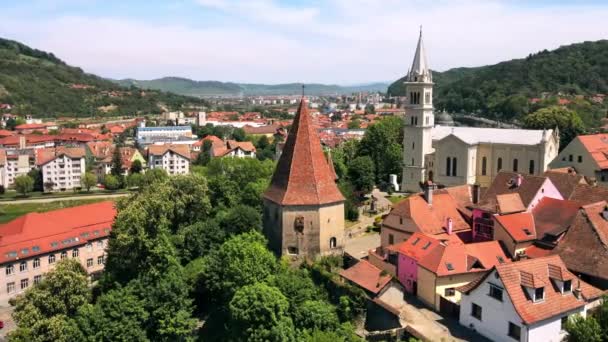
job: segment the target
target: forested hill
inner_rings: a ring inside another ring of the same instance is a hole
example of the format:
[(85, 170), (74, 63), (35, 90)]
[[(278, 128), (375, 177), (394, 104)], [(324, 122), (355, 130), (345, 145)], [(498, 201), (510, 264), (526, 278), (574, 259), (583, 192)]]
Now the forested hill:
[[(497, 116), (507, 120), (525, 114), (528, 98), (539, 97), (542, 92), (587, 95), (599, 93), (608, 94), (608, 39), (594, 42), (586, 42), (564, 46), (552, 51), (545, 50), (531, 55), (523, 59), (517, 59), (500, 63), (495, 65), (472, 68), (457, 68), (442, 72), (434, 72), (433, 77), (435, 84), (435, 107), (440, 110), (446, 109), (451, 112), (479, 112), (483, 115)], [(393, 95), (404, 95), (403, 78), (395, 82), (389, 87), (388, 92)]]
[(126, 88), (97, 76), (86, 73), (79, 68), (70, 66), (52, 54), (29, 47), (18, 42), (0, 38), (0, 103), (7, 103), (13, 105), (12, 113), (33, 114), (39, 116), (79, 116), (102, 115), (132, 115), (138, 113), (160, 113), (160, 106), (175, 108), (185, 103), (203, 104), (201, 100), (159, 91), (144, 91), (134, 88)]

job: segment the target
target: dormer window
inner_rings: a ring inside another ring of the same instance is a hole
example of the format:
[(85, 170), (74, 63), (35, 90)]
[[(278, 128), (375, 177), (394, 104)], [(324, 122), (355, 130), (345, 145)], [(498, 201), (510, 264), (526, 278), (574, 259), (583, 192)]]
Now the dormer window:
[(416, 245), (420, 240), (420, 238), (416, 238), (413, 242), (412, 245)]
[(565, 280), (563, 284), (563, 289), (562, 293), (564, 293), (571, 292), (572, 288), (572, 281), (570, 280)]
[(544, 287), (539, 287), (541, 288), (536, 288), (534, 292), (534, 302), (536, 302), (544, 300)]
[(423, 247), (423, 251), (424, 250), (428, 249), (431, 244), (431, 242), (427, 242)]

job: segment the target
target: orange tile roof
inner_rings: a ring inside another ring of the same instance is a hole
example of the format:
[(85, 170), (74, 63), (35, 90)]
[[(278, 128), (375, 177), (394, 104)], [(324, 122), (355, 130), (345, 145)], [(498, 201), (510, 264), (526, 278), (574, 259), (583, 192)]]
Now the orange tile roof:
[(467, 244), (459, 243), (443, 243), (438, 245), (422, 259), (417, 263), (422, 267), (434, 273), (438, 276), (446, 276), (450, 275), (474, 272), (484, 272), (499, 264), (511, 262), (510, 260), (504, 253), (498, 241), (486, 241), (488, 242), (471, 243)]
[(510, 193), (508, 194), (496, 195), (496, 200), (500, 214), (507, 214), (525, 211), (526, 209), (523, 203), (519, 194), (517, 193)]
[(417, 261), (420, 260), (433, 250), (437, 246), (441, 243), (441, 241), (432, 237), (422, 233), (416, 232), (409, 238), (407, 240), (395, 245), (388, 246), (387, 248), (392, 251), (402, 254), (411, 258)]
[(161, 145), (150, 145), (148, 148), (148, 155), (152, 155), (161, 156), (170, 151), (182, 156), (185, 158), (190, 159), (191, 157), (189, 147), (185, 145), (163, 144)]
[(522, 178), (522, 182), (520, 186), (516, 185), (518, 174), (513, 172), (506, 172), (502, 171), (497, 174), (489, 188), (486, 191), (483, 197), (477, 207), (488, 211), (495, 212), (497, 203), (497, 195), (512, 194), (517, 193), (521, 199), (521, 201), (525, 207), (528, 207), (531, 202), (548, 179), (544, 177), (521, 174), (519, 174)]
[(601, 169), (608, 168), (608, 136), (607, 132), (602, 134), (586, 135), (580, 135), (575, 139), (578, 139), (590, 154), (597, 164)]
[(580, 207), (579, 203), (575, 201), (565, 200), (560, 200), (547, 197), (543, 197), (532, 211), (532, 214), (534, 218), (537, 235), (539, 239), (548, 234), (552, 236), (556, 236), (566, 231), (573, 221), (577, 214)]
[(316, 205), (343, 202), (344, 198), (337, 186), (334, 178), (321, 147), (321, 143), (316, 131), (312, 126), (311, 118), (304, 98), (302, 98), (298, 111), (294, 119), (293, 125), (274, 173), (270, 186), (264, 194), (265, 198), (278, 204), (287, 205)]
[(56, 210), (43, 213), (29, 213), (4, 224), (0, 224), (0, 264), (54, 251), (69, 248), (73, 246), (85, 244), (88, 240), (94, 240), (108, 235), (117, 212), (112, 201), (103, 202)]
[(13, 131), (5, 130), (0, 130), (0, 137), (4, 137), (11, 136), (17, 134)]
[[(575, 279), (574, 275), (566, 269), (566, 265), (559, 256), (555, 255), (520, 261), (496, 266), (496, 270), (517, 313), (526, 324), (530, 324), (553, 317), (583, 306), (590, 300), (598, 298), (602, 295), (602, 291), (580, 280), (580, 286), (584, 300), (577, 299), (573, 293), (563, 294), (552, 287), (550, 275), (556, 276), (559, 268), (559, 276), (565, 279)], [(544, 287), (544, 300), (534, 303), (524, 292), (523, 286)], [(573, 290), (579, 286), (579, 280), (575, 280), (572, 285)]]
[(84, 147), (68, 147), (60, 146), (55, 148), (44, 148), (36, 150), (36, 165), (42, 166), (54, 160), (59, 157), (64, 156), (64, 155), (74, 159), (79, 158), (83, 158), (87, 155)]
[(378, 294), (391, 280), (391, 276), (365, 260), (360, 260), (357, 264), (345, 270), (340, 270), (340, 275), (346, 279), (356, 284), (366, 290), (374, 294)]
[(495, 219), (516, 242), (521, 242), (535, 240), (537, 236), (536, 233), (534, 218), (532, 214), (528, 212), (519, 213), (504, 215), (494, 215)]

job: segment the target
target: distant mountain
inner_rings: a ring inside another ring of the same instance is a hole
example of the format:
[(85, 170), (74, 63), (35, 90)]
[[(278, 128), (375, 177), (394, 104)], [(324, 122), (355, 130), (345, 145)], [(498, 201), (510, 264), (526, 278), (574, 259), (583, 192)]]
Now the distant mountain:
[(33, 114), (39, 116), (80, 116), (103, 115), (127, 115), (157, 113), (161, 111), (160, 107), (177, 108), (186, 103), (205, 104), (203, 100), (157, 91), (132, 91), (100, 77), (86, 73), (82, 69), (68, 65), (53, 54), (35, 49), (15, 41), (0, 38), (0, 103), (7, 103), (13, 105), (12, 113)]
[[(499, 63), (494, 65), (471, 68), (457, 68), (433, 73), (435, 105), (438, 110), (446, 109), (451, 112), (477, 112), (484, 116), (498, 116), (507, 120), (519, 117), (528, 111), (528, 99), (532, 97), (540, 97), (542, 92), (570, 94), (583, 94), (608, 93), (608, 39), (594, 42), (586, 42), (564, 46), (552, 51), (544, 50), (524, 58)], [(390, 85), (387, 93), (403, 97), (404, 91), (404, 77)]]
[[(115, 82), (123, 86), (135, 86), (142, 89), (152, 89), (172, 92), (183, 95), (203, 97), (210, 96), (245, 96), (268, 95), (293, 95), (302, 93), (302, 83), (294, 83), (270, 85), (262, 84), (243, 84), (227, 82), (211, 81), (196, 81), (184, 78), (172, 77), (165, 77), (160, 79), (148, 80), (135, 80), (131, 79), (115, 80)], [(305, 90), (307, 94), (316, 95), (350, 94), (350, 93), (363, 92), (385, 91), (389, 83), (371, 83), (367, 84), (348, 86), (330, 85), (320, 84), (305, 84)]]

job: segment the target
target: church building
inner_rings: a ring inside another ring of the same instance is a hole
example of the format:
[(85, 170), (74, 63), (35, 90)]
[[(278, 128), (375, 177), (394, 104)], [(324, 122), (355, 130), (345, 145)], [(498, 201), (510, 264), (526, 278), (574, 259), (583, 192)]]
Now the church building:
[(264, 232), (269, 241), (270, 248), (280, 255), (312, 257), (341, 251), (344, 243), (344, 199), (336, 184), (336, 177), (323, 152), (319, 137), (313, 125), (306, 100), (302, 98), (285, 145), (269, 187), (264, 194), (264, 207), (263, 220)]
[(478, 184), (484, 187), (489, 186), (496, 175), (501, 170), (534, 175), (542, 175), (548, 168), (549, 163), (557, 156), (559, 147), (559, 134), (557, 130), (534, 130), (464, 127), (455, 127), (435, 125), (433, 101), (433, 81), (422, 39), (421, 31), (411, 69), (406, 76), (405, 84), (407, 100), (405, 107), (405, 113), (402, 189), (409, 192), (417, 192), (421, 190), (420, 184), (429, 180), (441, 185), (450, 186), (466, 184)]

